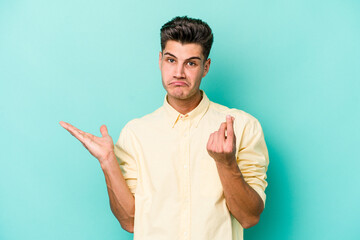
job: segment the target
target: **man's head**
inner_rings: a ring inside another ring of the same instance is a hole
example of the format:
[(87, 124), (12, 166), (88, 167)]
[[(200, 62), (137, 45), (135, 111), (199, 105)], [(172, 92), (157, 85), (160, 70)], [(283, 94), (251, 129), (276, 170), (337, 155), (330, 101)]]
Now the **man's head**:
[(161, 27), (161, 44), (162, 50), (159, 54), (159, 65), (161, 72), (163, 85), (168, 94), (168, 99), (169, 103), (178, 100), (182, 101), (184, 100), (192, 102), (201, 100), (201, 96), (199, 88), (202, 79), (208, 73), (211, 61), (208, 57), (213, 40), (213, 35), (209, 26), (201, 20), (184, 17), (176, 17)]
[(167, 41), (172, 40), (182, 43), (182, 44), (193, 43), (199, 44), (202, 48), (202, 52), (205, 60), (207, 60), (212, 46), (213, 40), (213, 36), (212, 31), (208, 24), (199, 19), (189, 18), (185, 16), (183, 17), (176, 17), (171, 20), (163, 25), (161, 29), (161, 47), (162, 51), (164, 50), (166, 45)]

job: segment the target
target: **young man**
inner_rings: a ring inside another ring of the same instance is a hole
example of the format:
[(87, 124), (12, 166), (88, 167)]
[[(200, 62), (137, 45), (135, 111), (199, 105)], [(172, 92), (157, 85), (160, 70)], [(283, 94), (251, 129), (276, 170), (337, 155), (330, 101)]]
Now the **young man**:
[(162, 50), (159, 54), (159, 65), (161, 72), (163, 85), (167, 93), (162, 107), (144, 117), (130, 121), (123, 129), (115, 148), (104, 124), (100, 129), (102, 137), (98, 137), (82, 131), (65, 122), (59, 123), (79, 140), (99, 161), (105, 176), (112, 211), (124, 229), (133, 233), (136, 240), (184, 239), (207, 240), (211, 239), (228, 240), (243, 239), (243, 228), (248, 228), (256, 224), (264, 208), (268, 154), (260, 124), (254, 117), (242, 111), (225, 107), (210, 101), (204, 92), (199, 89), (201, 80), (208, 73), (211, 61), (208, 57), (213, 41), (213, 35), (209, 26), (201, 20), (184, 17), (176, 17), (161, 28), (161, 44)]

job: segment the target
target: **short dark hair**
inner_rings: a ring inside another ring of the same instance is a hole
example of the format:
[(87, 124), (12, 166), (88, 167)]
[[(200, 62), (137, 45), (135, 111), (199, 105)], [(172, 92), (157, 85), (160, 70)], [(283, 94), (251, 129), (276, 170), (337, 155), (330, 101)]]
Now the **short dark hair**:
[(211, 29), (208, 24), (199, 19), (190, 18), (186, 16), (182, 17), (177, 16), (168, 22), (163, 25), (161, 29), (161, 50), (163, 51), (168, 40), (173, 40), (183, 43), (181, 44), (192, 43), (196, 43), (202, 45), (202, 51), (206, 61), (207, 57), (208, 58), (213, 41), (213, 34)]

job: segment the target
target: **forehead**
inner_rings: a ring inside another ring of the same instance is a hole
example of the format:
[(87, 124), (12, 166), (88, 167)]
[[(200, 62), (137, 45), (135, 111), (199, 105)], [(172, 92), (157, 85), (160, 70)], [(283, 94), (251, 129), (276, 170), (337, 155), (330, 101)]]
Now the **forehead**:
[(194, 43), (184, 43), (184, 44), (177, 41), (172, 40), (168, 40), (163, 51), (163, 54), (168, 53), (170, 53), (180, 59), (187, 59), (193, 57), (198, 57), (202, 59), (204, 58), (204, 57), (202, 53), (202, 47), (200, 44)]

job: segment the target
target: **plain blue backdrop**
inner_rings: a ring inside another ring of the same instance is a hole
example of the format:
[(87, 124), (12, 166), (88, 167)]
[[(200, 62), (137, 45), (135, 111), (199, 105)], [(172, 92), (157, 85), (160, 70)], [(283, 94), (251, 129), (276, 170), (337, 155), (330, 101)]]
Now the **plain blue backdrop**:
[(61, 120), (70, 122), (81, 129), (99, 135), (100, 124), (106, 124), (115, 142), (126, 121), (151, 112), (162, 104), (164, 96), (158, 64), (158, 53), (160, 49), (159, 30), (162, 25), (176, 15), (187, 15), (205, 20), (213, 29), (215, 40), (211, 54), (212, 62), (209, 74), (203, 80), (202, 87), (212, 101), (244, 110), (258, 118), (263, 127), (270, 156), (266, 207), (259, 224), (245, 232), (245, 240), (266, 239), (360, 239), (359, 217), (360, 211), (359, 169), (360, 119), (360, 2), (353, 0), (306, 1), (300, 0), (284, 1), (187, 1), (90, 1), (0, 0), (0, 220), (0, 240), (35, 239), (39, 240), (56, 239), (132, 239), (132, 235), (123, 231), (110, 210), (104, 178), (98, 163), (81, 144), (57, 124)]

